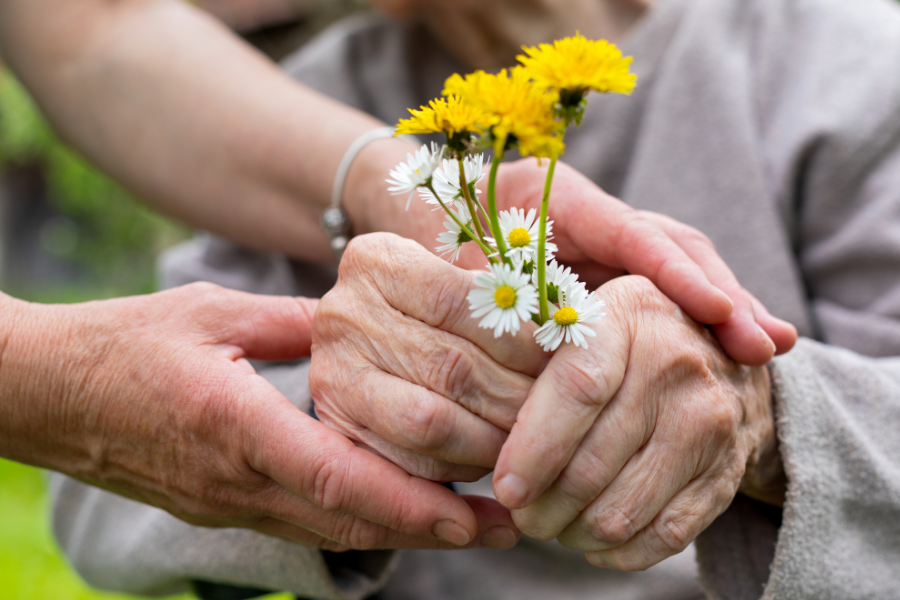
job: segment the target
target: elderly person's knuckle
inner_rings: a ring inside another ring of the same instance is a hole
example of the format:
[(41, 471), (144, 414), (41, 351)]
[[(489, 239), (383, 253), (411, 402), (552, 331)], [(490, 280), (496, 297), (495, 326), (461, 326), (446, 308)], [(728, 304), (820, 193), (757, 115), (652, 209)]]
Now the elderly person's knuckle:
[(611, 472), (610, 468), (601, 458), (589, 448), (580, 457), (576, 464), (572, 464), (558, 481), (559, 488), (562, 493), (583, 505), (585, 505), (594, 499), (602, 488), (602, 483), (608, 480)]
[[(704, 391), (716, 388), (717, 384), (716, 378), (705, 350), (698, 345), (687, 342), (679, 345), (663, 355), (660, 375), (671, 381), (683, 382)], [(664, 336), (669, 332), (663, 332)]]
[(584, 408), (594, 408), (606, 398), (610, 388), (610, 384), (603, 369), (593, 362), (579, 361), (567, 363), (555, 376), (555, 386), (561, 397), (576, 401), (574, 405), (570, 402), (564, 405), (580, 412)]
[(682, 552), (693, 540), (696, 534), (696, 519), (691, 515), (679, 515), (679, 516), (659, 518), (650, 525), (650, 532), (658, 541), (658, 545), (666, 557)]
[(613, 280), (605, 286), (604, 293), (609, 296), (609, 303), (611, 307), (618, 307), (625, 314), (635, 314), (643, 316), (652, 315), (659, 313), (671, 313), (675, 306), (656, 286), (650, 279), (641, 275), (628, 275)]
[(345, 249), (338, 268), (339, 281), (351, 279), (357, 276), (364, 275), (377, 267), (384, 258), (384, 239), (378, 234), (369, 234), (352, 238)]
[(612, 546), (619, 546), (631, 540), (638, 531), (638, 526), (632, 516), (622, 509), (612, 507), (591, 516), (588, 520), (589, 531), (599, 541)]
[(477, 364), (471, 353), (451, 345), (437, 344), (424, 349), (423, 355), (427, 357), (426, 361), (429, 366), (426, 376), (427, 386), (436, 393), (451, 399), (458, 399), (469, 386), (477, 368)]
[(463, 278), (464, 272), (460, 271), (448, 271), (435, 274), (427, 283), (425, 307), (430, 310), (428, 324), (436, 328), (449, 330), (470, 317), (466, 292), (469, 288), (468, 282)]
[(416, 409), (405, 414), (402, 420), (403, 430), (406, 434), (412, 450), (427, 453), (433, 452), (440, 449), (450, 442), (453, 435), (453, 430), (451, 426), (452, 413), (450, 403), (434, 397), (417, 403)]
[(726, 397), (716, 394), (706, 394), (707, 398), (701, 404), (699, 408), (702, 418), (705, 432), (711, 440), (730, 441), (737, 438), (742, 418), (742, 412), (741, 407)]

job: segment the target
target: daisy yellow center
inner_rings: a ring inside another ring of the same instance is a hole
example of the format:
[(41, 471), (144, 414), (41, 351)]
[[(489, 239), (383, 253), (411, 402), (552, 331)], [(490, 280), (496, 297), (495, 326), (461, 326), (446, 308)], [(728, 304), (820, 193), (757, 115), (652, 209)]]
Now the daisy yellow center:
[(516, 301), (516, 291), (511, 286), (505, 285), (497, 288), (494, 295), (495, 302), (498, 307), (502, 309), (507, 309), (513, 307)]
[(571, 307), (563, 307), (554, 313), (554, 321), (560, 326), (569, 326), (578, 322), (578, 313)]
[(531, 241), (530, 233), (524, 228), (516, 228), (509, 232), (508, 240), (511, 247), (523, 247), (529, 245)]

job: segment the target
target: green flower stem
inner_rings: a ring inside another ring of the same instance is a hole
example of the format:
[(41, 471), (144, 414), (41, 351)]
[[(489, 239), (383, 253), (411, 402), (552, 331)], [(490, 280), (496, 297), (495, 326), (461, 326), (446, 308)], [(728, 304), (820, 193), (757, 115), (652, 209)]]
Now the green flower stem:
[(503, 159), (504, 154), (502, 150), (496, 151), (491, 167), (488, 185), (488, 213), (491, 230), (496, 243), (501, 258), (505, 264), (511, 265), (511, 261), (507, 256), (507, 249), (506, 242), (503, 237), (499, 222), (499, 218), (496, 203), (496, 178), (499, 166)]
[(545, 183), (539, 220), (539, 237), (536, 262), (538, 274), (538, 281), (540, 324), (543, 325), (549, 318), (549, 307), (546, 282), (546, 234), (550, 193), (552, 182), (554, 175), (557, 157), (551, 159)]
[(462, 194), (469, 212), (472, 217), (475, 229), (480, 239), (486, 242), (484, 232), (481, 223), (479, 213), (469, 191), (468, 183), (466, 179), (464, 168), (464, 158), (458, 158), (459, 174), (459, 178)]
[[(432, 184), (428, 182), (427, 187), (438, 201), (440, 205), (451, 218), (471, 240), (476, 242), (482, 250), (490, 263), (494, 263), (498, 262), (496, 258), (492, 257), (493, 249), (489, 247), (483, 239), (476, 236), (466, 225), (462, 223), (454, 212), (449, 209), (434, 189)], [(473, 217), (473, 223), (474, 221), (476, 217)]]

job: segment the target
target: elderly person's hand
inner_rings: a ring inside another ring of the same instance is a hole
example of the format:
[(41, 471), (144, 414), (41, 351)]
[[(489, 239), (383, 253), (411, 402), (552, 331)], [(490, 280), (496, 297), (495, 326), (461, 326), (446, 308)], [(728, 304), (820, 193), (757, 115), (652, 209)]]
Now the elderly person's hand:
[(319, 418), (351, 439), (392, 460), (413, 475), (439, 481), (475, 481), (490, 472), (536, 376), (549, 358), (531, 338), (535, 325), (528, 321), (515, 337), (507, 335), (497, 339), (471, 316), (467, 297), (475, 275), (452, 266), (413, 242), (390, 234), (373, 234), (353, 239), (344, 255), (337, 285), (320, 302), (315, 316), (310, 384)]
[(246, 359), (283, 360), (309, 355), (314, 300), (257, 296), (226, 290), (207, 284), (197, 284), (147, 296), (65, 306), (34, 305), (0, 296), (0, 456), (64, 472), (76, 478), (166, 510), (192, 524), (221, 527), (245, 527), (300, 543), (332, 550), (386, 548), (447, 548), (476, 544), (495, 525), (514, 533), (509, 512), (480, 498), (467, 502), (438, 484), (413, 477), (382, 458), (357, 447), (345, 437), (301, 412), (255, 371)]
[(781, 483), (768, 374), (765, 368), (740, 366), (726, 356), (710, 333), (688, 317), (645, 278), (624, 276), (606, 284), (597, 292), (608, 303), (608, 317), (590, 325), (598, 333), (587, 350), (569, 344), (558, 350), (533, 387), (502, 450), (493, 480), (496, 497), (509, 508), (522, 532), (540, 539), (558, 538), (564, 545), (586, 551), (592, 564), (628, 570), (645, 568), (683, 549), (728, 506), (743, 481), (747, 494), (777, 502)]

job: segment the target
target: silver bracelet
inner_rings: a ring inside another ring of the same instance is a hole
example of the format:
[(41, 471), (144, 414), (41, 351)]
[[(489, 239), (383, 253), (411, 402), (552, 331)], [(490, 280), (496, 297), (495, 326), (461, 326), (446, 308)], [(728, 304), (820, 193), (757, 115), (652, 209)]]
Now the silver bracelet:
[(395, 131), (393, 127), (385, 126), (368, 132), (357, 138), (346, 151), (341, 161), (335, 176), (330, 204), (321, 217), (321, 224), (324, 230), (331, 238), (331, 247), (339, 262), (349, 241), (352, 222), (349, 216), (341, 206), (342, 193), (346, 176), (353, 161), (358, 153), (371, 142), (393, 136)]

